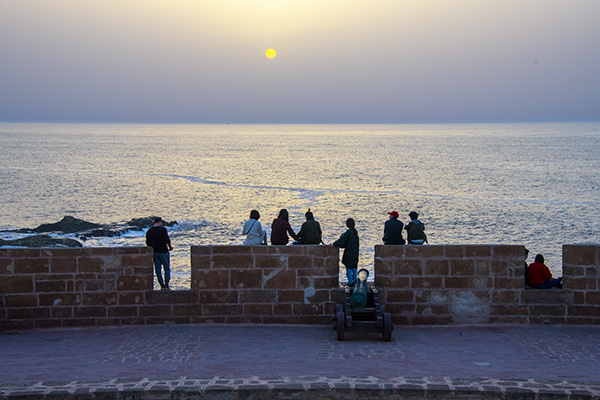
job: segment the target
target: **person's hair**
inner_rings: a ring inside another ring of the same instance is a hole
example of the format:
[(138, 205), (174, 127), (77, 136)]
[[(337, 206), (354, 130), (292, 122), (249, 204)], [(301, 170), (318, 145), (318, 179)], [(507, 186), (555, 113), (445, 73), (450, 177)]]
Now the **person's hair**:
[(161, 217), (157, 217), (155, 218), (154, 219), (154, 223), (158, 223), (162, 222), (162, 218)]
[(413, 211), (409, 213), (409, 217), (414, 220), (414, 219), (418, 219), (418, 213), (414, 211)]
[(545, 261), (544, 258), (542, 254), (537, 254), (535, 258), (535, 262), (538, 263), (542, 263), (542, 265)]
[(287, 221), (289, 221), (289, 215), (287, 210), (285, 209), (281, 209), (279, 213), (278, 218)]
[(260, 215), (258, 211), (256, 210), (252, 210), (250, 213), (250, 219), (253, 219), (258, 220), (260, 217)]
[(355, 229), (355, 222), (353, 218), (348, 218), (346, 221), (346, 226), (351, 229)]
[(307, 220), (314, 220), (314, 216), (312, 212), (311, 212), (309, 208), (308, 210), (305, 214), (306, 221)]

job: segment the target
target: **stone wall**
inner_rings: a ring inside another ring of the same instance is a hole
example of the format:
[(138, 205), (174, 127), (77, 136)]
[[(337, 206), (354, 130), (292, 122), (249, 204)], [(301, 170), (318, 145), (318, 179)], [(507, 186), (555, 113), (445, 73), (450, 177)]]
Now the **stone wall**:
[[(339, 252), (337, 248), (326, 246), (193, 246), (191, 250), (191, 289), (170, 292), (153, 290), (152, 250), (148, 248), (0, 249), (0, 330), (55, 327), (177, 323), (277, 323), (330, 324), (336, 303), (341, 302), (343, 293), (338, 284)], [(382, 302), (392, 315), (396, 325), (421, 324), (557, 323), (580, 324), (600, 324), (600, 245), (564, 245), (563, 250), (563, 289), (524, 289), (524, 246), (490, 245), (427, 245), (423, 246), (375, 246), (375, 284), (382, 288)]]
[(339, 253), (337, 249), (327, 246), (206, 246), (191, 248), (192, 289), (168, 292), (153, 290), (152, 250), (146, 247), (124, 248), (28, 249), (0, 249), (0, 329), (113, 325), (214, 322), (233, 323), (239, 322), (324, 324), (330, 322), (337, 299), (341, 292), (337, 284)]
[(396, 324), (439, 324), (544, 323), (600, 324), (600, 264), (599, 260), (600, 246), (591, 245), (587, 246), (564, 245), (563, 250), (563, 289), (552, 289), (542, 290), (525, 288), (525, 248), (521, 246), (493, 245), (429, 245), (425, 246), (375, 246), (375, 285), (384, 288), (382, 298), (387, 312), (391, 313)]

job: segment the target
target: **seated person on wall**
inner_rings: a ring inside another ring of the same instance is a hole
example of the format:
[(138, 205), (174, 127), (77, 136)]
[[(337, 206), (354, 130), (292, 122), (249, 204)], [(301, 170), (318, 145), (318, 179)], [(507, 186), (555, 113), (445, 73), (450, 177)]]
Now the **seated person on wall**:
[(250, 219), (245, 222), (243, 229), (243, 235), (247, 235), (243, 242), (244, 245), (256, 245), (267, 244), (267, 240), (266, 233), (262, 228), (261, 224), (259, 221), (260, 215), (257, 210), (252, 210), (250, 214)]
[(562, 288), (562, 283), (561, 278), (553, 279), (550, 271), (544, 263), (545, 261), (543, 255), (539, 254), (535, 256), (535, 262), (530, 264), (527, 270), (527, 282), (530, 287), (541, 289), (545, 289), (555, 287)]
[(421, 245), (428, 242), (427, 237), (424, 231), (425, 230), (425, 226), (422, 222), (418, 220), (418, 213), (413, 211), (408, 214), (411, 220), (405, 228), (407, 231), (407, 238), (408, 244)]
[(277, 218), (273, 220), (272, 224), (271, 235), (271, 241), (272, 245), (287, 245), (289, 241), (288, 234), (295, 240), (299, 240), (297, 236), (291, 227), (289, 221), (289, 215), (287, 209), (281, 209), (279, 214)]
[(321, 228), (319, 222), (315, 221), (313, 213), (309, 210), (304, 214), (306, 219), (297, 235), (298, 237), (298, 244), (306, 245), (311, 244), (315, 244), (317, 245), (322, 243), (322, 233)]
[(405, 241), (402, 235), (404, 225), (399, 219), (398, 221), (399, 214), (396, 210), (388, 213), (390, 218), (385, 222), (384, 227), (384, 235), (382, 239), (385, 245), (404, 245)]

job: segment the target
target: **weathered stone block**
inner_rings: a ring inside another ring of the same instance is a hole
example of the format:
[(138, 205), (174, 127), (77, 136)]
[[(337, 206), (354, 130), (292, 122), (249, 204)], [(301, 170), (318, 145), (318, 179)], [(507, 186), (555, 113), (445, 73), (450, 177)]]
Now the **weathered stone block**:
[(582, 290), (586, 291), (593, 290), (598, 290), (598, 280), (593, 278), (581, 277), (582, 278), (568, 277), (564, 277), (563, 282), (563, 287), (573, 290)]
[(49, 273), (49, 258), (16, 258), (14, 261), (14, 274), (40, 274)]
[(287, 257), (282, 255), (255, 255), (254, 258), (254, 267), (264, 269), (287, 269)]
[(139, 317), (151, 317), (155, 316), (166, 317), (172, 317), (172, 310), (170, 305), (146, 305), (139, 308)]
[(173, 317), (190, 316), (201, 316), (202, 314), (203, 308), (201, 304), (185, 304), (181, 305), (173, 305)]
[(596, 306), (586, 306), (572, 305), (567, 308), (568, 317), (584, 317), (589, 316), (598, 318), (600, 315), (600, 307)]
[(600, 292), (596, 291), (592, 292), (585, 292), (585, 303), (588, 305), (600, 306)]
[(522, 264), (525, 262), (525, 247), (520, 245), (493, 245), (492, 248), (492, 254), (494, 259), (509, 259), (517, 261)]
[(45, 293), (66, 292), (66, 282), (61, 280), (53, 280), (49, 281), (36, 279), (35, 286), (35, 293)]
[(77, 259), (77, 271), (81, 273), (81, 272), (86, 273), (98, 273), (103, 272), (104, 263), (104, 259), (99, 257), (92, 258), (88, 257), (81, 257)]
[(525, 290), (496, 290), (492, 292), (492, 304), (504, 304), (508, 303), (513, 304), (518, 304), (521, 298), (521, 294)]
[(297, 275), (295, 270), (278, 270), (280, 271), (275, 271), (268, 275), (263, 276), (263, 281), (262, 283), (264, 288), (283, 289), (293, 289), (297, 287), (296, 283)]
[(285, 303), (303, 303), (305, 294), (304, 290), (276, 290), (277, 298), (276, 300), (278, 304)]
[(416, 260), (412, 259), (410, 260), (395, 260), (393, 266), (394, 264), (394, 272), (396, 275), (411, 276), (423, 276), (424, 269), (422, 260)]
[(135, 305), (144, 304), (144, 292), (126, 292), (124, 293), (118, 293), (118, 304), (121, 305)]
[(138, 317), (139, 311), (139, 307), (133, 306), (117, 306), (113, 307), (109, 307), (108, 310), (108, 317)]
[(207, 316), (239, 316), (243, 314), (243, 309), (242, 305), (231, 305), (233, 304), (225, 305), (220, 305), (211, 304), (207, 305), (202, 305), (202, 315)]
[(339, 258), (339, 250), (334, 247), (328, 246), (324, 246), (318, 245), (320, 246), (301, 246), (305, 248), (305, 254), (314, 257), (335, 257), (336, 253)]
[(292, 313), (292, 304), (274, 304), (273, 307), (273, 315), (291, 315)]
[[(8, 295), (4, 296), (4, 303), (5, 307), (9, 308), (20, 307), (34, 307), (38, 306), (38, 296), (34, 294), (26, 294), (24, 295), (18, 294), (16, 295)], [(2, 303), (0, 297), (0, 305)]]
[(293, 308), (293, 313), (297, 315), (322, 315), (324, 311), (323, 304), (292, 304)]
[[(243, 304), (244, 303), (272, 303), (276, 302), (277, 294), (278, 290), (262, 289), (249, 289), (245, 290), (239, 290), (239, 302)], [(237, 297), (235, 301), (228, 301), (231, 303), (237, 303)], [(202, 303), (202, 296), (201, 301)]]
[(444, 276), (449, 274), (450, 270), (449, 261), (447, 260), (430, 260), (425, 260), (424, 273), (425, 276)]
[(387, 301), (391, 302), (400, 303), (407, 303), (415, 301), (415, 294), (413, 290), (404, 290), (388, 289), (384, 292), (387, 298)]
[(589, 265), (597, 265), (599, 261), (598, 258), (598, 250), (600, 246), (592, 245), (563, 245), (563, 264), (566, 265), (580, 266)]
[(404, 245), (375, 245), (374, 249), (375, 257), (376, 258), (386, 259), (391, 258), (404, 258), (406, 246)]
[(471, 259), (451, 259), (450, 262), (450, 275), (455, 276), (470, 276), (474, 275), (475, 271), (475, 261)]
[(441, 245), (406, 245), (400, 247), (405, 247), (405, 257), (408, 259), (420, 259), (427, 258), (444, 257), (445, 250), (445, 246)]
[(561, 317), (566, 317), (567, 313), (567, 305), (561, 305), (555, 304), (557, 305), (532, 305), (530, 308), (530, 316), (540, 316)]
[(311, 256), (305, 255), (295, 255), (293, 256), (289, 256), (288, 261), (288, 269), (292, 270), (293, 269), (311, 268), (313, 265), (313, 259)]
[(38, 294), (38, 304), (41, 306), (64, 306), (81, 305), (81, 295), (76, 293), (61, 293), (59, 294), (56, 293), (52, 294)]
[(521, 302), (525, 304), (564, 304), (571, 303), (572, 299), (572, 292), (570, 291), (553, 288), (551, 289), (526, 289), (520, 290)]
[(320, 246), (296, 245), (284, 246), (280, 246), (274, 245), (276, 246), (268, 246), (264, 248), (268, 249), (268, 254), (277, 255), (283, 255), (287, 256), (294, 255), (302, 255), (306, 254), (306, 249), (310, 247), (318, 247)]
[(72, 318), (73, 316), (73, 307), (52, 307), (51, 310), (51, 318), (53, 319), (57, 319)]
[(122, 291), (135, 291), (152, 290), (152, 281), (146, 277), (136, 276), (122, 276), (117, 279), (117, 290)]
[(252, 246), (240, 245), (216, 245), (212, 247), (212, 255), (231, 254), (251, 256), (252, 252)]
[(491, 315), (497, 317), (503, 315), (529, 316), (529, 306), (502, 305), (494, 304), (490, 306)]
[(0, 248), (0, 258), (39, 258), (41, 255), (41, 249), (37, 248)]
[(490, 278), (476, 276), (478, 277), (444, 277), (444, 287), (447, 289), (463, 289), (467, 288), (476, 289), (481, 289), (490, 287)]
[(33, 275), (9, 275), (3, 276), (0, 280), (0, 293), (5, 294), (9, 294), (32, 293), (34, 290), (33, 279)]
[(496, 290), (511, 289), (523, 289), (525, 284), (523, 277), (493, 277), (493, 286)]
[(212, 249), (216, 246), (191, 246), (190, 251), (191, 258), (192, 257), (199, 255), (208, 255), (212, 254)]
[(229, 288), (229, 270), (192, 270), (191, 285), (192, 289), (196, 289), (200, 290), (207, 289), (225, 289)]
[(243, 315), (256, 315), (273, 316), (273, 306), (270, 304), (243, 304)]
[(461, 259), (465, 257), (465, 249), (463, 245), (446, 245), (445, 248), (445, 253), (447, 258), (454, 259)]
[(480, 258), (491, 257), (492, 247), (488, 245), (465, 245), (464, 248), (465, 253), (465, 257), (471, 257)]
[(73, 310), (74, 318), (98, 318), (107, 317), (107, 307), (99, 306), (89, 306), (85, 307), (75, 307)]
[(263, 282), (262, 270), (250, 269), (231, 269), (230, 272), (230, 277), (229, 288), (233, 289), (244, 288), (262, 288), (262, 280)]
[(232, 254), (234, 255), (226, 254), (213, 254), (211, 260), (211, 269), (234, 269), (232, 268), (241, 269), (249, 269), (253, 268), (253, 258), (251, 255), (241, 254)]

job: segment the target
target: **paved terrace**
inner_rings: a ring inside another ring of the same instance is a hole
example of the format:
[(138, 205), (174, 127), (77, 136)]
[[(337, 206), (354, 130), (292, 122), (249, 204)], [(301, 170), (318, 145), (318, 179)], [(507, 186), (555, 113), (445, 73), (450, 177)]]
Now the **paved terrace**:
[(345, 342), (338, 342), (331, 326), (251, 325), (201, 325), (165, 325), (0, 332), (0, 399), (192, 399), (351, 398), (422, 399), (426, 398), (581, 399), (600, 398), (600, 327), (555, 325), (493, 326), (395, 327), (392, 342), (382, 342), (379, 335), (347, 333)]

